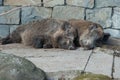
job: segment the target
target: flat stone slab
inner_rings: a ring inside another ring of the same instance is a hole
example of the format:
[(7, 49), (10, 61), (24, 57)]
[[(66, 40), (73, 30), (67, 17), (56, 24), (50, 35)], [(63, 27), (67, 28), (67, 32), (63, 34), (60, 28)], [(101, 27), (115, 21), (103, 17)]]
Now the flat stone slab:
[(111, 76), (112, 68), (113, 56), (111, 55), (106, 54), (103, 52), (99, 52), (101, 51), (93, 53), (90, 59), (85, 71), (88, 72), (90, 72), (98, 74), (102, 74), (106, 75)]
[(120, 80), (120, 57), (115, 57), (115, 61), (114, 72), (114, 78), (119, 78), (119, 80)]
[(93, 8), (94, 6), (94, 2), (95, 4), (94, 0), (66, 0), (68, 6), (69, 5), (78, 6), (88, 8)]
[(44, 7), (53, 7), (59, 5), (64, 5), (64, 0), (43, 0), (44, 4)]
[[(22, 15), (21, 18), (21, 23), (24, 24), (28, 23), (32, 21), (39, 20), (41, 20), (45, 18), (50, 18), (52, 14), (52, 8), (38, 7), (25, 7), (20, 10), (22, 10), (21, 15)], [(41, 0), (39, 0), (39, 1), (40, 1)]]
[[(66, 52), (62, 51), (56, 51), (56, 52), (48, 50), (47, 52), (46, 50), (46, 55), (48, 52), (48, 55), (51, 53), (54, 55), (48, 56), (44, 56), (43, 58), (43, 56), (36, 58), (26, 58), (31, 61), (35, 64), (38, 65), (36, 66), (42, 69), (46, 72), (55, 72), (59, 71), (74, 70), (83, 70), (86, 62), (87, 62), (87, 60), (89, 56), (90, 52), (86, 51), (83, 53), (83, 52), (81, 53), (77, 51), (66, 51), (68, 52), (64, 51)], [(55, 54), (57, 53), (58, 55)]]
[(71, 50), (55, 49), (38, 49), (30, 48), (26, 48), (22, 45), (14, 44), (16, 45), (12, 44), (11, 45), (13, 47), (10, 47), (10, 45), (11, 44), (4, 46), (2, 48), (2, 52), (13, 54), (19, 56), (24, 57), (31, 61), (38, 67), (42, 69), (46, 72), (55, 72), (59, 71), (74, 70), (83, 70), (87, 61), (88, 58), (91, 52), (89, 49), (89, 51), (85, 51), (82, 49), (75, 50)]
[(80, 75), (81, 73), (81, 71), (79, 70), (71, 70), (67, 71), (63, 71), (53, 72), (48, 72), (47, 74), (48, 80), (71, 80), (76, 77)]
[[(90, 72), (98, 74), (103, 74), (111, 77), (112, 70), (113, 56), (113, 51), (111, 50), (104, 50), (100, 48), (94, 50), (92, 54), (93, 55), (90, 55), (92, 51), (90, 50), (86, 50), (86, 51), (82, 48), (78, 48), (77, 50), (73, 50), (55, 49), (36, 49), (26, 46), (25, 46), (21, 44), (8, 44), (6, 45), (0, 45), (0, 51), (6, 53), (13, 54), (19, 56), (24, 57), (31, 61), (38, 67), (44, 70), (47, 74), (49, 78), (49, 80), (58, 80), (65, 78), (65, 80), (70, 80), (74, 77), (78, 75), (85, 69), (86, 73), (87, 72)], [(120, 57), (115, 57), (115, 72), (113, 73), (115, 78), (119, 78), (115, 80), (119, 80), (120, 78), (120, 61)], [(87, 65), (86, 68), (85, 67), (85, 65)]]

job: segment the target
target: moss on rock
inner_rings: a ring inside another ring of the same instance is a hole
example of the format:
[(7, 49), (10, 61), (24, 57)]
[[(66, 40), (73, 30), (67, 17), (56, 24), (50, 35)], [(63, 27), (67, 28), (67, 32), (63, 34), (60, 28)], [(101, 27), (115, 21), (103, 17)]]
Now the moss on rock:
[(85, 74), (81, 74), (81, 75), (74, 78), (73, 80), (113, 80), (111, 78), (105, 75), (99, 74), (87, 73), (83, 73)]

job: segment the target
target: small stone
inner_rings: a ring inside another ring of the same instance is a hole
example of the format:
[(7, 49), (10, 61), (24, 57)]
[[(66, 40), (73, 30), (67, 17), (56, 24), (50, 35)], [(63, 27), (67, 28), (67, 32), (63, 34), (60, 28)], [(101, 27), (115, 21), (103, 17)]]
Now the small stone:
[(4, 0), (4, 5), (36, 5), (41, 6), (41, 0)]
[(9, 35), (9, 33), (10, 27), (7, 25), (0, 25), (0, 38), (4, 38)]
[(100, 8), (102, 9), (98, 8), (100, 9), (94, 9), (90, 10), (92, 9), (87, 9), (86, 12), (86, 20), (92, 21), (98, 23), (99, 24), (104, 28), (112, 27), (111, 26), (112, 22), (111, 19), (112, 9), (110, 8)]
[(96, 2), (96, 6), (97, 8), (104, 7), (112, 7), (116, 6), (120, 7), (120, 0), (106, 0), (100, 1), (102, 0), (96, 0), (95, 4)]
[(68, 5), (81, 6), (82, 7), (89, 8), (93, 8), (94, 6), (94, 0), (66, 0), (67, 4)]
[[(20, 9), (16, 9), (18, 10), (15, 10), (6, 14), (2, 15), (0, 15), (0, 24), (19, 24), (20, 20)], [(1, 6), (0, 9), (0, 14), (3, 13), (7, 12), (8, 11), (14, 9), (12, 8), (16, 8), (18, 7), (5, 6)]]
[(22, 24), (26, 24), (28, 22), (36, 20), (40, 20), (46, 18), (50, 18), (52, 13), (52, 9), (51, 8), (37, 7), (24, 7), (26, 8), (22, 8), (22, 19), (21, 17)]
[(120, 8), (116, 7), (118, 8), (114, 8), (114, 13), (112, 18), (113, 24), (113, 28), (118, 29), (120, 29)]
[(70, 19), (84, 19), (85, 14), (84, 13), (85, 9), (80, 7), (76, 7), (66, 6), (55, 6), (53, 10), (52, 18), (59, 19), (67, 20)]
[(53, 7), (59, 5), (64, 5), (64, 0), (43, 0), (45, 8), (46, 7)]
[(120, 30), (110, 29), (105, 29), (104, 32), (109, 33), (110, 33), (111, 36), (116, 38), (120, 38)]

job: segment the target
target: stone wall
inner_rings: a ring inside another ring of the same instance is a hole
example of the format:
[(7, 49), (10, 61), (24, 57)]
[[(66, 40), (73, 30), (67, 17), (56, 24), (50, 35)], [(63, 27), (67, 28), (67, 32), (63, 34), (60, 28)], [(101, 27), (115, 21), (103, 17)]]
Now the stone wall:
[[(0, 15), (0, 37), (4, 37), (8, 35), (10, 33), (17, 27), (22, 24), (24, 24), (30, 21), (37, 20), (37, 19), (52, 18), (68, 20), (69, 19), (82, 19), (92, 21), (98, 23), (102, 25), (105, 31), (105, 32), (109, 32), (114, 37), (116, 37), (120, 38), (120, 4), (120, 0), (0, 0), (0, 14), (10, 10), (14, 10), (6, 14), (2, 15)], [(26, 5), (33, 5), (31, 6), (24, 6)], [(20, 8), (18, 8), (22, 6), (24, 7)]]

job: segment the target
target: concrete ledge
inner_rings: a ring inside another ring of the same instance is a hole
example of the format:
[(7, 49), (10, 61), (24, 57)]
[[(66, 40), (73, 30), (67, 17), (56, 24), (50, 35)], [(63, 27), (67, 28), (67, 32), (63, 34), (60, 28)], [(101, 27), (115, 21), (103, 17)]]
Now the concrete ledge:
[[(76, 50), (72, 50), (54, 49), (36, 49), (26, 46), (25, 46), (21, 44), (9, 44), (7, 45), (0, 45), (0, 50), (5, 53), (13, 54), (19, 56), (24, 57), (32, 62), (38, 67), (42, 69), (46, 72), (49, 79), (50, 80), (57, 80), (63, 78), (67, 79), (65, 80), (70, 80), (74, 77), (75, 77), (81, 73), (81, 71), (90, 72), (97, 74), (101, 74), (108, 75), (106, 76), (112, 77), (111, 73), (112, 74), (114, 74), (113, 76), (115, 78), (119, 78), (115, 80), (119, 80), (120, 76), (119, 71), (120, 64), (119, 66), (120, 57), (115, 57), (116, 60), (114, 60), (113, 59), (113, 55), (110, 55), (114, 52), (111, 50), (96, 49), (92, 51), (90, 50), (85, 51), (83, 48), (79, 48)], [(113, 73), (112, 69), (113, 67), (113, 61), (114, 61), (115, 65), (114, 70), (115, 68), (115, 73)]]

